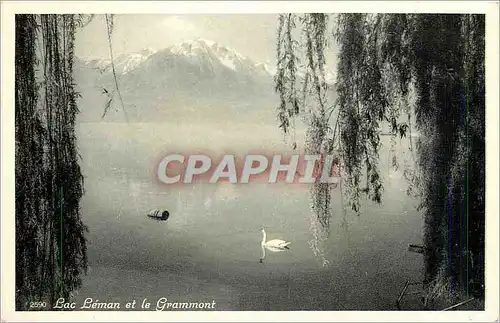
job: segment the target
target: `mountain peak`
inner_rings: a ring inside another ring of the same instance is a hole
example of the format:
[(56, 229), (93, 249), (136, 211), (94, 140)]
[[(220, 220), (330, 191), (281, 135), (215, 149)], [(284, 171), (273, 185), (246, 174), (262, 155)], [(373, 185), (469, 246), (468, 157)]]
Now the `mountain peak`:
[(213, 46), (217, 44), (213, 41), (206, 40), (200, 39), (196, 39), (194, 40), (186, 40), (176, 45), (170, 47), (170, 51), (175, 54), (181, 55), (192, 56), (198, 55), (209, 50)]
[(245, 69), (254, 64), (250, 59), (244, 56), (235, 50), (231, 48), (221, 45), (214, 41), (201, 38), (190, 40), (186, 40), (179, 44), (169, 48), (172, 53), (192, 58), (204, 59), (211, 61), (217, 61), (234, 71)]
[(157, 52), (156, 50), (148, 47), (149, 48), (144, 48), (137, 53), (138, 54), (145, 56), (149, 56)]

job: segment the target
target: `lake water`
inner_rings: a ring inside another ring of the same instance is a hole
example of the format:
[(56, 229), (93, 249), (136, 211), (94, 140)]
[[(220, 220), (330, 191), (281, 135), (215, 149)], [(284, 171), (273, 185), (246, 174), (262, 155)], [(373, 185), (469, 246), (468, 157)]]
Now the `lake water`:
[[(408, 243), (422, 244), (422, 217), (415, 209), (415, 202), (407, 197), (401, 172), (389, 171), (386, 157), (381, 157), (381, 168), (385, 175), (385, 190), (381, 206), (365, 201), (360, 217), (348, 212), (344, 217), (338, 189), (334, 192), (330, 235), (327, 244), (326, 257), (331, 264), (323, 268), (321, 260), (314, 256), (309, 245), (312, 235), (310, 229), (311, 214), (308, 189), (302, 185), (253, 183), (247, 184), (198, 184), (162, 187), (154, 182), (154, 164), (167, 151), (187, 152), (202, 148), (216, 153), (229, 150), (244, 152), (250, 149), (263, 149), (292, 152), (274, 125), (214, 124), (101, 124), (79, 124), (78, 134), (86, 191), (82, 203), (83, 220), (88, 227), (88, 255), (90, 268), (76, 297), (79, 304), (88, 296), (101, 301), (125, 302), (147, 298), (153, 303), (161, 297), (167, 297), (169, 301), (190, 302), (216, 302), (216, 310), (394, 310), (397, 297), (406, 280), (420, 281), (423, 273), (423, 255), (406, 252)], [(290, 252), (268, 253), (263, 263), (259, 263), (261, 252), (261, 226), (266, 228), (268, 239), (281, 238), (292, 242)], [(145, 217), (148, 210), (158, 207), (168, 209), (171, 215), (168, 221), (158, 222)], [(303, 140), (298, 130), (296, 139), (300, 147)]]

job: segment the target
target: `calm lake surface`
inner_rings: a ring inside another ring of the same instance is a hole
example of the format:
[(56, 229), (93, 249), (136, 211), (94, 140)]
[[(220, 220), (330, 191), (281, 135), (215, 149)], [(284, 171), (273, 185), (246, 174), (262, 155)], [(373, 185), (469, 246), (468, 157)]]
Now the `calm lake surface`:
[[(385, 177), (385, 190), (381, 206), (365, 201), (360, 217), (350, 213), (343, 215), (339, 191), (334, 191), (330, 236), (327, 245), (326, 256), (331, 265), (325, 268), (309, 247), (311, 216), (308, 188), (302, 185), (253, 183), (247, 184), (210, 184), (202, 183), (163, 187), (155, 183), (155, 163), (167, 152), (187, 153), (201, 149), (221, 154), (230, 150), (244, 154), (247, 150), (264, 149), (292, 153), (275, 125), (169, 124), (82, 124), (78, 128), (79, 143), (85, 180), (85, 195), (82, 201), (83, 220), (88, 227), (88, 255), (90, 268), (76, 297), (77, 305), (88, 297), (108, 302), (127, 302), (146, 298), (153, 303), (162, 297), (181, 302), (216, 302), (216, 310), (394, 310), (397, 297), (406, 280), (418, 281), (423, 275), (423, 257), (406, 251), (408, 243), (422, 243), (422, 217), (415, 209), (415, 202), (406, 196), (406, 187), (400, 171), (390, 171), (387, 165), (389, 140), (385, 140), (380, 165)], [(261, 227), (266, 228), (268, 239), (280, 238), (292, 242), (290, 251), (281, 253), (267, 253), (264, 263), (259, 263), (261, 252)], [(171, 215), (168, 221), (158, 222), (145, 217), (151, 208), (169, 209)], [(397, 150), (401, 156), (407, 149), (404, 142)], [(303, 139), (297, 130), (299, 148)], [(348, 226), (341, 225), (346, 219)]]

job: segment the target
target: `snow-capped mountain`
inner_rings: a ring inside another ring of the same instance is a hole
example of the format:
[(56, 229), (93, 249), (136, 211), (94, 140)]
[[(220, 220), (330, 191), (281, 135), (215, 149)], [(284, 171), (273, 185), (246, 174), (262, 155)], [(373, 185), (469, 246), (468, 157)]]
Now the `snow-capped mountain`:
[[(157, 51), (149, 48), (140, 51), (140, 52), (129, 54), (122, 54), (118, 56), (114, 59), (114, 63), (116, 72), (120, 74), (125, 74), (134, 69), (141, 63)], [(111, 72), (111, 59), (100, 59), (98, 60), (91, 60), (84, 63), (89, 67), (98, 70), (101, 72)]]
[[(142, 121), (153, 119), (171, 118), (173, 114), (185, 114), (187, 109), (203, 111), (217, 115), (226, 108), (243, 113), (258, 113), (264, 109), (271, 114), (269, 119), (274, 120), (277, 96), (274, 90), (273, 77), (276, 72), (276, 68), (267, 63), (255, 62), (235, 50), (212, 41), (203, 39), (189, 40), (161, 50), (146, 49), (137, 53), (117, 55), (114, 60), (115, 70), (118, 79), (120, 91), (125, 103), (132, 106), (128, 108), (131, 119)], [(103, 107), (112, 97), (114, 86), (111, 63), (109, 59), (81, 61), (75, 65), (75, 77), (83, 95), (82, 104), (87, 100), (98, 109), (89, 116), (84, 114), (84, 119), (100, 119)], [(113, 107), (118, 106), (118, 99), (114, 98)], [(112, 121), (113, 115), (107, 115)]]
[[(167, 59), (174, 57), (178, 59), (183, 60), (192, 65), (207, 65), (211, 67), (222, 67), (242, 74), (249, 75), (272, 76), (276, 72), (266, 63), (256, 63), (247, 57), (228, 47), (223, 46), (211, 40), (197, 39), (182, 42), (182, 43), (158, 51), (151, 49), (144, 49), (136, 53), (126, 54), (122, 54), (114, 58), (115, 71), (119, 74), (126, 74), (137, 68), (155, 54), (159, 54)], [(99, 60), (92, 60), (85, 62), (85, 65), (102, 73), (106, 73), (111, 72), (111, 59), (101, 59)]]
[(254, 63), (248, 58), (234, 50), (220, 45), (213, 41), (201, 39), (196, 39), (198, 40), (185, 41), (180, 44), (170, 48), (170, 52), (177, 55), (188, 57), (193, 60), (199, 62), (204, 58), (209, 60), (211, 64), (219, 63), (234, 71), (246, 72), (253, 69)]
[[(161, 68), (166, 71), (170, 69), (187, 67), (188, 70), (196, 69), (202, 72), (207, 72), (212, 75), (220, 73), (224, 74), (229, 71), (250, 77), (269, 79), (276, 74), (276, 66), (265, 62), (254, 62), (249, 58), (228, 47), (219, 44), (213, 41), (199, 38), (199, 39), (185, 41), (179, 44), (158, 51), (148, 48), (136, 53), (124, 54), (115, 57), (114, 63), (116, 73), (125, 75), (135, 70)], [(111, 72), (111, 59), (101, 59), (97, 60), (86, 61), (85, 65), (103, 74)], [(325, 76), (327, 83), (334, 84), (334, 76), (331, 72), (327, 72)], [(299, 78), (305, 74), (299, 69), (298, 74)], [(136, 74), (140, 74), (139, 70)]]

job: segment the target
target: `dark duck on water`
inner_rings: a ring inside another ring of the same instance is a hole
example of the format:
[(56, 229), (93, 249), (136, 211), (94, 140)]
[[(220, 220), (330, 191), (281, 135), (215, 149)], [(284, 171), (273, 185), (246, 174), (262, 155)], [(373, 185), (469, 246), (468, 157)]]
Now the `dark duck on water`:
[(149, 211), (147, 215), (149, 217), (157, 220), (158, 221), (166, 221), (169, 217), (170, 215), (168, 211), (166, 210), (154, 209), (150, 211)]

